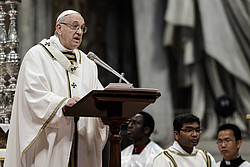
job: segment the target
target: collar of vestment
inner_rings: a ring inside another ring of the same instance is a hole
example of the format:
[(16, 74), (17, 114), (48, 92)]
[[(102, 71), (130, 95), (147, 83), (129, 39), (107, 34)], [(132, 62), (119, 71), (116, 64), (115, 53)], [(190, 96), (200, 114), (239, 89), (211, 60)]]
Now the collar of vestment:
[(189, 153), (184, 150), (183, 149), (176, 140), (171, 147), (170, 146), (169, 151), (175, 154), (183, 156), (195, 156), (197, 154), (198, 150), (194, 147), (192, 152), (190, 153)]
[(241, 165), (245, 160), (244, 161), (240, 155), (238, 157), (232, 160), (228, 161), (225, 161), (223, 158), (223, 161), (221, 161), (220, 167), (237, 167)]
[(69, 49), (68, 49), (63, 46), (60, 41), (58, 37), (59, 36), (54, 35), (52, 36), (51, 36), (49, 40), (51, 41), (49, 42), (52, 42), (55, 47), (61, 51), (74, 51)]
[(139, 154), (143, 151), (146, 146), (150, 141), (149, 139), (145, 144), (140, 147), (136, 147), (138, 148), (134, 147), (132, 155), (133, 154)]
[[(40, 43), (43, 47), (45, 47), (48, 52), (63, 66), (65, 70), (69, 71), (70, 73), (74, 73), (75, 71), (78, 67), (77, 63), (72, 63), (62, 52), (62, 51), (66, 51), (68, 52), (75, 53), (71, 50), (67, 49), (61, 45), (61, 44), (58, 38), (54, 34), (48, 41), (47, 39), (43, 39)], [(76, 57), (75, 58), (76, 60)]]

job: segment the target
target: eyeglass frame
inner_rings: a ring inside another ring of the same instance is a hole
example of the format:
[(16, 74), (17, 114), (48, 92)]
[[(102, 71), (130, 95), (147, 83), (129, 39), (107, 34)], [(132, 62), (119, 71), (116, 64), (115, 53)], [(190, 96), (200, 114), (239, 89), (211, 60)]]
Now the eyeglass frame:
[(81, 30), (84, 34), (87, 32), (87, 27), (85, 26), (83, 27), (78, 25), (74, 25), (69, 23), (63, 22), (58, 23), (61, 24), (65, 25), (70, 28), (70, 29), (74, 31), (78, 31), (80, 28)]
[(224, 142), (227, 146), (228, 145), (232, 143), (232, 142), (237, 141), (229, 138), (228, 139), (222, 140), (221, 139), (217, 140), (216, 144), (221, 146)]
[(200, 134), (201, 132), (202, 134), (203, 129), (192, 129), (189, 128), (185, 129), (180, 129), (180, 131), (184, 131), (182, 132), (192, 134), (195, 132)]

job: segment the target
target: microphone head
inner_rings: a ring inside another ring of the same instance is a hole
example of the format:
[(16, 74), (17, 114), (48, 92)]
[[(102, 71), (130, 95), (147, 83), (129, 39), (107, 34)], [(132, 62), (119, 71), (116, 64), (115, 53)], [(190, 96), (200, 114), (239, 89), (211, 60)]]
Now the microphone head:
[(96, 56), (93, 52), (89, 52), (87, 55), (88, 58), (93, 61), (94, 60)]

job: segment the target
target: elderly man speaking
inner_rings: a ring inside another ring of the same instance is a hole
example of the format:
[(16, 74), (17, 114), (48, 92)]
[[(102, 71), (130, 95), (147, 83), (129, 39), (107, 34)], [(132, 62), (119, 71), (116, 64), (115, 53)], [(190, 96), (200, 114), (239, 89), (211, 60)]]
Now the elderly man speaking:
[(83, 17), (77, 11), (71, 10), (66, 10), (59, 15), (56, 21), (56, 28), (55, 35), (43, 40), (28, 51), (24, 58), (20, 69), (11, 118), (10, 130), (7, 143), (6, 158), (4, 164), (5, 167), (73, 167), (81, 166), (90, 167), (102, 167), (102, 150), (107, 140), (108, 132), (108, 127), (102, 123), (101, 118), (91, 118), (85, 117), (77, 118), (64, 116), (65, 109), (72, 106), (93, 89), (104, 89), (98, 79), (97, 70), (95, 63), (88, 59), (85, 53), (77, 49), (81, 43), (83, 34), (87, 31)]

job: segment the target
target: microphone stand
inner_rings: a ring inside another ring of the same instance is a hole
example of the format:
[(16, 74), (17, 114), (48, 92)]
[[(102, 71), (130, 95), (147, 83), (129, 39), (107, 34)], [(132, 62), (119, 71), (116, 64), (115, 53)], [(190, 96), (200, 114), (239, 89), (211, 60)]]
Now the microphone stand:
[(128, 84), (132, 84), (130, 82), (123, 77), (124, 76), (120, 74), (111, 67), (104, 62), (97, 56), (92, 52), (89, 52), (87, 55), (88, 58), (101, 66), (107, 70), (111, 72), (126, 83)]

